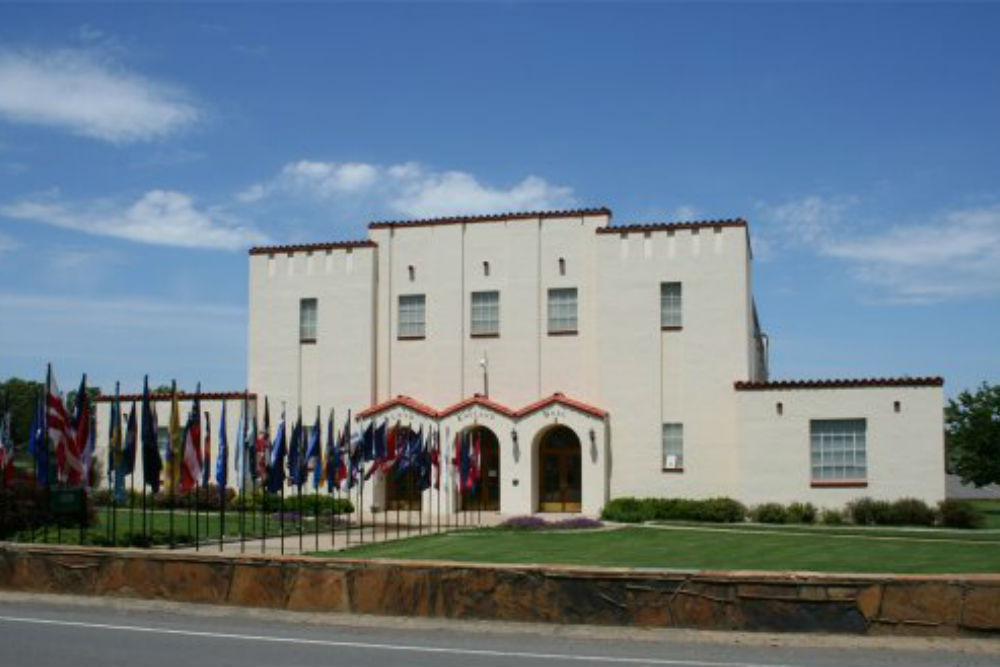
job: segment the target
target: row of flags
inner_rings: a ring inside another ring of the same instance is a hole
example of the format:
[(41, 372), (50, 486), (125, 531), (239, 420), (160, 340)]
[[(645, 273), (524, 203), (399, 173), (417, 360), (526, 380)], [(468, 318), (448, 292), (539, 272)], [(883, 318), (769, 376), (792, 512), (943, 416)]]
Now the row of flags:
[[(288, 484), (298, 489), (311, 483), (314, 490), (325, 484), (328, 491), (349, 490), (376, 475), (391, 479), (412, 471), (419, 490), (440, 489), (443, 458), (439, 429), (415, 430), (406, 425), (368, 422), (365, 428), (352, 432), (350, 411), (339, 429), (332, 408), (327, 418), (325, 445), (319, 407), (312, 427), (303, 423), (301, 409), (289, 433), (284, 410), (272, 438), (269, 403), (266, 398), (261, 426), (245, 395), (241, 405), (233, 451), (237, 488), (245, 491), (258, 485), (273, 494)], [(140, 447), (143, 478), (155, 493), (165, 486), (170, 494), (189, 492), (199, 487), (208, 487), (213, 478), (221, 493), (229, 486), (230, 445), (227, 424), (227, 403), (223, 402), (218, 425), (218, 448), (213, 468), (211, 418), (208, 412), (201, 413), (200, 384), (183, 421), (175, 384), (171, 392), (167, 444), (161, 455), (158, 421), (146, 376), (139, 405), (133, 400), (126, 413), (117, 386), (110, 410), (108, 429), (107, 483), (120, 501), (125, 497), (126, 484), (136, 471)], [(47, 373), (45, 390), (34, 415), (29, 440), (29, 452), (35, 457), (38, 483), (46, 487), (51, 481), (50, 454), (54, 452), (56, 481), (67, 486), (89, 486), (95, 446), (96, 420), (83, 375), (71, 415), (50, 366)], [(458, 433), (452, 443), (450, 460), (455, 488), (464, 493), (474, 492), (480, 481), (482, 443), (478, 431)], [(6, 467), (14, 457), (9, 414), (0, 417), (0, 466)]]

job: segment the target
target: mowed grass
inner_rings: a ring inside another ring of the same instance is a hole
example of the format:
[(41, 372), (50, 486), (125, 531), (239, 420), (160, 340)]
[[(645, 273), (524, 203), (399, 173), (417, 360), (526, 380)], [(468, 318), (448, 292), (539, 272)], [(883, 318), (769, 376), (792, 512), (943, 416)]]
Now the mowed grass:
[(984, 517), (984, 522), (983, 529), (989, 529), (1000, 530), (1000, 500), (974, 500), (969, 502)]
[[(96, 510), (95, 524), (84, 531), (86, 541), (88, 535), (109, 536), (112, 524), (120, 541), (130, 532), (137, 533), (143, 532), (143, 519), (141, 510), (118, 509), (115, 518), (107, 508), (101, 507)], [(23, 532), (18, 535), (19, 540), (26, 541), (72, 544), (79, 544), (79, 527), (64, 527), (60, 533), (53, 525), (46, 530), (36, 529), (33, 536)], [(218, 540), (222, 520), (221, 513), (201, 511), (197, 518), (197, 533), (202, 541)], [(194, 537), (196, 529), (196, 518), (193, 511), (189, 515), (187, 509), (174, 509), (173, 526), (175, 535), (186, 534)], [(170, 513), (167, 509), (146, 512), (146, 532), (158, 531), (166, 533), (170, 530)], [(246, 512), (244, 529), (247, 539), (259, 538), (264, 532), (264, 521), (260, 511), (252, 515)], [(241, 531), (241, 519), (239, 511), (226, 511), (223, 539), (238, 539)], [(267, 536), (278, 536), (281, 531), (281, 523), (273, 513), (267, 515), (266, 532)], [(299, 522), (292, 518), (284, 520), (285, 535), (298, 534)], [(315, 523), (309, 514), (303, 517), (303, 531), (310, 534), (315, 530)], [(330, 530), (328, 516), (320, 515), (320, 531)]]
[(467, 562), (561, 564), (570, 565), (708, 570), (792, 570), (855, 573), (967, 573), (1000, 572), (1000, 534), (990, 540), (936, 539), (904, 536), (888, 537), (823, 534), (784, 534), (778, 531), (746, 531), (742, 529), (638, 526), (606, 531), (542, 532), (484, 529), (367, 545), (325, 555), (342, 558), (385, 558), (443, 560)]

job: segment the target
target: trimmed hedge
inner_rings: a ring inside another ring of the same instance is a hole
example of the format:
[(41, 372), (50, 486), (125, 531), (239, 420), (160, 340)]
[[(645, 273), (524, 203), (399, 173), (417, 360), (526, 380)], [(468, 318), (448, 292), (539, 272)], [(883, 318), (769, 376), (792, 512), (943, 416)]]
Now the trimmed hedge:
[(923, 501), (912, 498), (905, 498), (894, 501), (876, 500), (866, 497), (849, 502), (846, 509), (848, 514), (856, 525), (922, 526), (934, 526), (937, 517), (934, 510)]
[(984, 517), (969, 502), (949, 499), (940, 502), (937, 507), (941, 525), (951, 528), (968, 529), (980, 528), (984, 522)]
[(677, 498), (647, 498), (639, 499), (631, 497), (612, 499), (602, 510), (602, 518), (609, 521), (632, 523), (657, 520), (683, 520), (722, 523), (740, 522), (745, 520), (747, 511), (743, 504), (730, 498), (722, 497), (700, 500)]

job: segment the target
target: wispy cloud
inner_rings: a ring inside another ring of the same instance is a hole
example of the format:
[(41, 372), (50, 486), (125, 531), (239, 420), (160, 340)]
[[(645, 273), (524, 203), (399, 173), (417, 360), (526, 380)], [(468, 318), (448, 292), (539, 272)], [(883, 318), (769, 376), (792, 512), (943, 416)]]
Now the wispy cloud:
[(810, 195), (773, 205), (761, 204), (758, 208), (762, 223), (754, 237), (755, 248), (768, 254), (802, 250), (845, 262), (854, 278), (875, 290), (861, 295), (862, 300), (905, 303), (925, 303), (949, 299), (1000, 295), (1000, 204), (945, 210), (921, 220), (904, 224), (880, 223), (871, 219), (859, 224), (856, 210), (861, 200), (854, 196), (833, 198)]
[(179, 192), (166, 190), (150, 190), (137, 201), (127, 206), (104, 200), (79, 203), (67, 203), (54, 196), (23, 200), (0, 207), (0, 215), (15, 219), (27, 220), (101, 236), (115, 237), (143, 243), (194, 248), (208, 248), (233, 250), (268, 241), (264, 234), (231, 218), (219, 209), (198, 209), (190, 196)]
[[(169, 135), (198, 121), (203, 115), (189, 94), (180, 88), (137, 75), (110, 61), (95, 50), (64, 49), (52, 51), (0, 51), (0, 117), (12, 122), (47, 126), (67, 130), (75, 134), (120, 144), (153, 140)], [(90, 37), (97, 33), (88, 28)]]
[(823, 254), (851, 262), (858, 278), (881, 289), (887, 299), (902, 302), (929, 302), (958, 297), (1000, 296), (1000, 205), (993, 206), (945, 211), (922, 224), (896, 225), (881, 233), (842, 238), (825, 243), (820, 249)]
[(470, 173), (456, 170), (440, 171), (416, 162), (388, 165), (354, 162), (327, 162), (303, 160), (286, 164), (277, 175), (268, 181), (254, 184), (239, 194), (237, 198), (246, 203), (255, 202), (266, 198), (286, 196), (331, 201), (355, 201), (378, 197), (388, 212), (413, 217), (426, 217), (473, 213), (497, 213), (506, 211), (565, 207), (575, 204), (572, 188), (552, 184), (540, 177), (530, 175), (507, 187), (486, 184)]
[(19, 244), (11, 237), (7, 235), (0, 233), (0, 254), (3, 254), (4, 252), (11, 251), (18, 248)]

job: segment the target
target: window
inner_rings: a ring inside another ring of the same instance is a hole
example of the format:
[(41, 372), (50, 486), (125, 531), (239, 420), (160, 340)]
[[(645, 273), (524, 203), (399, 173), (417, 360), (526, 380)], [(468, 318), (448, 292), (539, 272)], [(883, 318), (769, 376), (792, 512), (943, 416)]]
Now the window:
[(664, 471), (682, 471), (684, 466), (683, 453), (683, 423), (664, 423), (662, 426), (662, 452), (663, 456), (662, 467)]
[(399, 295), (398, 338), (402, 339), (413, 338), (425, 338), (425, 295)]
[(471, 314), (470, 335), (475, 336), (499, 336), (499, 307), (500, 297), (498, 291), (471, 292)]
[(566, 262), (564, 258), (560, 257), (558, 260), (558, 268), (560, 276), (564, 276), (566, 272)]
[(682, 325), (682, 290), (681, 283), (677, 282), (670, 282), (668, 283), (661, 283), (661, 327), (666, 328), (680, 328)]
[(866, 419), (850, 419), (848, 420), (814, 420), (810, 421), (812, 482), (837, 481), (862, 481), (866, 479)]
[(555, 288), (548, 291), (548, 333), (553, 334), (559, 334), (576, 333), (578, 324), (577, 319), (577, 288)]
[(487, 277), (490, 275), (490, 265), (489, 261), (483, 261), (483, 275)]
[(317, 339), (317, 299), (313, 298), (305, 298), (300, 300), (300, 343), (315, 343)]

